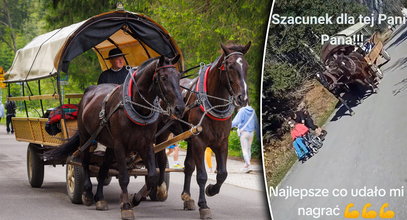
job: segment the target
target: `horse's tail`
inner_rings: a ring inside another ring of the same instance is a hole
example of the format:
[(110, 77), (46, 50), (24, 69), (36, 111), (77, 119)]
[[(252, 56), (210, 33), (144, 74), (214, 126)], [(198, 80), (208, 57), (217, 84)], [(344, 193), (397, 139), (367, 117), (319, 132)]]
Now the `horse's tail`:
[(78, 130), (71, 138), (69, 138), (67, 142), (61, 145), (55, 149), (53, 150), (48, 151), (43, 154), (43, 158), (47, 160), (63, 159), (70, 155), (77, 150), (80, 144), (80, 138)]

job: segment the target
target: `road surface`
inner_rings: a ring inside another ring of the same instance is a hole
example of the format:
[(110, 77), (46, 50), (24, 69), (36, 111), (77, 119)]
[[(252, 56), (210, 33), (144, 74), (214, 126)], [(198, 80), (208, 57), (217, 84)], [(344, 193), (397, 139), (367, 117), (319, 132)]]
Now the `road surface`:
[[(280, 196), (270, 197), (274, 220), (340, 219), (344, 219), (344, 210), (348, 204), (353, 203), (352, 211), (357, 210), (361, 215), (364, 204), (371, 203), (371, 207), (366, 210), (379, 211), (383, 203), (389, 203), (389, 208), (384, 209), (395, 211), (395, 219), (400, 220), (407, 219), (407, 201), (406, 197), (407, 181), (407, 63), (407, 27), (402, 27), (401, 31), (397, 33), (387, 45), (392, 60), (381, 68), (384, 72), (384, 78), (380, 84), (380, 91), (365, 99), (363, 103), (354, 108), (356, 114), (352, 116), (346, 115), (335, 121), (332, 121), (325, 126), (328, 133), (323, 147), (320, 152), (304, 164), (296, 163), (280, 184), (280, 188), (289, 187), (307, 189), (327, 189), (331, 194), (334, 189), (341, 189), (348, 192), (348, 196), (340, 197), (321, 197), (293, 198), (285, 199)], [(386, 195), (372, 195), (368, 196), (361, 194), (355, 197), (351, 195), (352, 190), (361, 192), (365, 189), (371, 189), (375, 187), (385, 190)], [(319, 215), (327, 211), (319, 208), (336, 208), (340, 208), (339, 216)], [(402, 189), (403, 195), (389, 195), (391, 189)], [(309, 214), (297, 213), (309, 209)]]
[[(109, 186), (105, 188), (105, 197), (109, 203), (109, 211), (96, 211), (94, 206), (89, 207), (72, 204), (66, 194), (65, 187), (65, 167), (60, 166), (54, 167), (46, 166), (43, 187), (38, 189), (31, 188), (27, 180), (26, 167), (26, 155), (27, 143), (14, 141), (14, 136), (5, 134), (5, 127), (0, 125), (0, 219), (11, 220), (17, 219), (48, 220), (61, 220), (84, 219), (88, 220), (97, 219), (120, 219), (119, 200), (120, 189), (118, 181), (114, 178)], [(219, 195), (206, 199), (215, 219), (268, 219), (268, 207), (266, 203), (262, 175), (259, 171), (251, 174), (242, 174), (234, 171), (233, 161), (230, 168), (231, 172), (231, 182), (224, 184)], [(168, 200), (164, 202), (157, 202), (145, 201), (133, 209), (137, 219), (199, 219), (199, 211), (182, 211), (183, 205), (180, 197), (183, 183), (183, 173), (172, 173), (170, 183), (170, 194)], [(144, 178), (132, 178), (128, 188), (130, 192), (138, 191), (142, 186)], [(192, 195), (196, 202), (198, 195), (195, 177), (192, 179)], [(235, 182), (238, 176), (244, 181)], [(210, 174), (211, 179), (215, 178), (214, 174)], [(96, 183), (95, 177), (91, 182)], [(92, 189), (96, 191), (96, 184)], [(207, 182), (215, 182), (211, 180)]]

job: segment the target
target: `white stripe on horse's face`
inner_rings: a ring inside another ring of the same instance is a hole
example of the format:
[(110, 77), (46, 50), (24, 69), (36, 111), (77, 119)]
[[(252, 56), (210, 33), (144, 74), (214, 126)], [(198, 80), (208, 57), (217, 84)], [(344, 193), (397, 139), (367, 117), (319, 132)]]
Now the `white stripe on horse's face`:
[[(244, 87), (244, 93), (245, 95), (244, 100), (247, 100), (248, 93), (247, 89), (247, 85), (245, 79), (243, 79)], [(242, 73), (244, 71), (243, 68), (242, 58), (240, 57), (236, 60), (236, 64), (237, 63), (240, 65)]]
[(247, 100), (248, 97), (246, 96), (248, 96), (247, 85), (245, 80), (243, 78), (244, 86), (244, 91), (245, 95), (244, 100)]
[(242, 59), (240, 56), (236, 61), (240, 66), (242, 71), (243, 71), (243, 66)]

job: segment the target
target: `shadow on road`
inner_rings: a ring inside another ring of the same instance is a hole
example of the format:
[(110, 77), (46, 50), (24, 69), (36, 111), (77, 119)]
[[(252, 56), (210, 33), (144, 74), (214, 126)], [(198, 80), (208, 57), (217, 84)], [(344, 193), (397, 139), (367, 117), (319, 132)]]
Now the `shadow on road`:
[[(362, 86), (358, 84), (354, 84), (350, 86), (350, 92), (345, 93), (342, 98), (346, 101), (348, 105), (351, 109), (362, 103), (366, 98), (373, 94), (371, 90), (369, 88)], [(336, 121), (342, 117), (348, 115), (346, 116), (351, 116), (351, 115), (346, 107), (339, 102), (338, 102), (335, 108), (339, 108), (338, 109), (335, 114), (331, 120), (332, 121)]]
[(393, 85), (396, 87), (400, 87), (398, 88), (393, 90), (392, 92), (393, 96), (395, 96), (403, 92), (407, 89), (407, 78), (405, 78), (399, 82)]
[(404, 57), (399, 59), (390, 66), (389, 66), (385, 69), (383, 70), (384, 72), (393, 71), (400, 68), (402, 69), (407, 68), (407, 57)]
[(397, 32), (393, 34), (397, 34), (398, 32), (404, 31), (397, 39), (392, 43), (390, 44), (388, 48), (390, 48), (394, 46), (398, 46), (400, 44), (405, 40), (407, 39), (407, 31), (405, 31), (404, 32), (405, 28), (407, 27), (407, 24), (404, 24), (403, 26), (399, 28)]
[(66, 193), (66, 183), (64, 182), (46, 182), (41, 188), (35, 189), (38, 190), (45, 191), (47, 193)]

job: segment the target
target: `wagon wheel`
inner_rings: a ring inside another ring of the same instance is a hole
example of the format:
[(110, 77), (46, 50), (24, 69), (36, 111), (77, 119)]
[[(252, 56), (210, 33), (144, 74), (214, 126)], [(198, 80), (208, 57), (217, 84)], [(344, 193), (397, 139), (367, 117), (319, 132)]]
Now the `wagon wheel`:
[[(152, 201), (164, 201), (168, 198), (166, 196), (165, 199), (163, 199), (157, 198), (157, 189), (155, 188), (150, 191), (149, 196)], [(166, 183), (167, 191), (167, 193), (169, 189), (170, 177), (170, 173), (168, 172), (166, 172), (164, 178), (164, 182)], [(168, 159), (166, 163), (166, 168), (169, 168), (169, 164)]]
[[(82, 204), (82, 197), (84, 182), (84, 171), (82, 166), (76, 166), (68, 163), (71, 159), (71, 157), (68, 157), (67, 161), (66, 170), (66, 187), (68, 196), (72, 203), (77, 204)], [(72, 161), (75, 162), (80, 162), (78, 158), (73, 158)]]
[(44, 165), (43, 160), (40, 156), (41, 150), (40, 151), (41, 145), (31, 143), (28, 145), (27, 152), (27, 170), (28, 178), (30, 185), (34, 188), (40, 188), (42, 185), (44, 177)]

